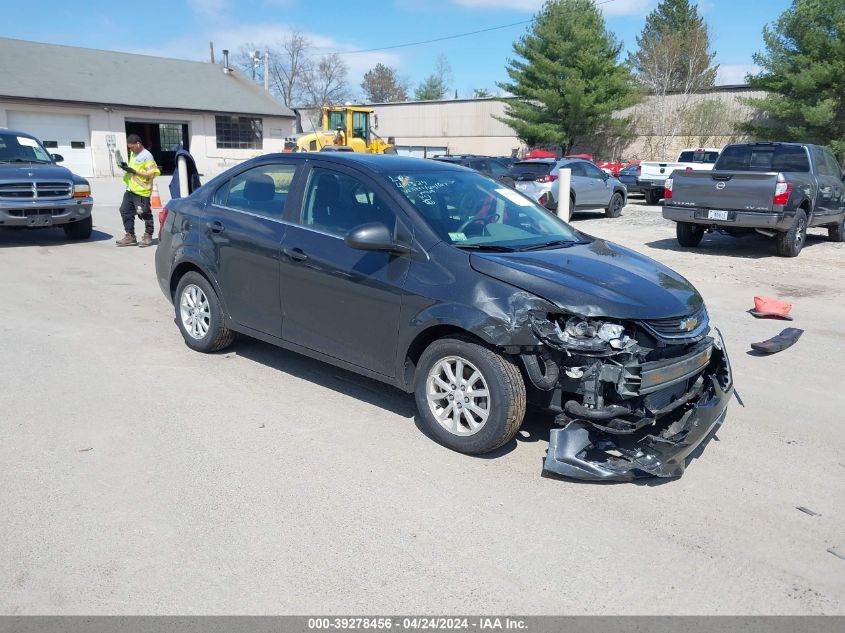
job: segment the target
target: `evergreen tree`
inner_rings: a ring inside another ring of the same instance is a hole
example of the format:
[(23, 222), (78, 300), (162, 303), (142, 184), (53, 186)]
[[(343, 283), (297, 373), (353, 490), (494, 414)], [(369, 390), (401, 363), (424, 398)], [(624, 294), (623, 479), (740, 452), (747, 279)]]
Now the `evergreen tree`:
[(718, 67), (713, 65), (715, 53), (711, 52), (708, 27), (698, 12), (698, 8), (687, 0), (661, 0), (657, 7), (647, 16), (645, 26), (637, 38), (638, 50), (629, 56), (628, 61), (634, 72), (636, 81), (650, 96), (646, 104), (639, 108), (636, 116), (639, 132), (649, 138), (652, 157), (660, 159), (674, 158), (673, 145), (691, 110), (696, 108), (690, 95), (713, 86)]
[(361, 86), (366, 100), (371, 103), (384, 103), (408, 101), (408, 87), (406, 82), (400, 78), (395, 68), (380, 63), (364, 74)]
[(827, 145), (842, 158), (845, 153), (845, 0), (793, 0), (792, 7), (784, 12), (772, 27), (766, 27), (763, 34), (766, 52), (755, 54), (754, 60), (762, 69), (758, 75), (749, 77), (749, 83), (754, 88), (767, 91), (767, 97), (747, 101), (763, 112), (768, 120), (767, 125), (761, 125), (753, 122), (745, 126), (747, 131), (759, 138), (808, 142)]
[(560, 145), (566, 154), (575, 142), (596, 136), (597, 132), (613, 133), (627, 122), (612, 117), (613, 112), (632, 105), (637, 99), (628, 68), (618, 62), (622, 44), (606, 29), (604, 18), (592, 0), (549, 0), (535, 17), (528, 33), (512, 45), (517, 59), (510, 59), (506, 70), (511, 81), (499, 84), (500, 88), (515, 97), (507, 102), (502, 120), (512, 128), (523, 141), (530, 145)]
[(672, 92), (687, 92), (713, 87), (718, 67), (713, 65), (714, 53), (710, 52), (709, 29), (698, 11), (698, 7), (687, 0), (662, 0), (654, 10), (647, 16), (644, 28), (636, 39), (639, 50), (629, 56), (629, 62), (632, 66), (637, 80), (650, 90), (664, 90)]
[(450, 87), (451, 69), (444, 55), (441, 54), (438, 58), (434, 73), (430, 75), (419, 85), (415, 91), (415, 99), (419, 101), (428, 100), (439, 100), (444, 99)]

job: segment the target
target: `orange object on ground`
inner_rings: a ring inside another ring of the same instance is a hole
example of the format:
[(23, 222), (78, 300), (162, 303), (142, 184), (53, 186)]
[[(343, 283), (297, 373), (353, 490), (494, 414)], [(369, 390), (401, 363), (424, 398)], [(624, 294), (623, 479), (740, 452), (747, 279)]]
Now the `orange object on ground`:
[(754, 296), (754, 302), (755, 306), (753, 310), (748, 310), (752, 315), (759, 318), (772, 317), (788, 320), (794, 320), (789, 314), (792, 307), (791, 303), (779, 299), (761, 296)]
[(151, 210), (160, 210), (163, 208), (157, 185), (153, 183), (153, 190), (151, 196)]

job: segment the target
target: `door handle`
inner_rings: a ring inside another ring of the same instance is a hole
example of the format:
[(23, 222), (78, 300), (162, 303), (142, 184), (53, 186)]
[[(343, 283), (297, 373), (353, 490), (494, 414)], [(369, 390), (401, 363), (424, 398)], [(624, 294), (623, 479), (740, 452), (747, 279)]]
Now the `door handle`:
[(299, 248), (283, 248), (282, 250), (284, 254), (292, 260), (299, 262), (304, 261), (309, 257)]
[(223, 223), (217, 220), (209, 222), (210, 230), (214, 233), (222, 233), (225, 229)]

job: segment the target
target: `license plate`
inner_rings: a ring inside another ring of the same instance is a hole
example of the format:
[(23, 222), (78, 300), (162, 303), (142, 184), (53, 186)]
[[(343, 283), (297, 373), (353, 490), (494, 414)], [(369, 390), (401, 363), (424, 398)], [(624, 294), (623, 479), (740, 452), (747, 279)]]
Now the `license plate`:
[(53, 222), (52, 221), (52, 216), (49, 212), (46, 214), (41, 214), (28, 217), (28, 226), (51, 226)]
[(518, 182), (515, 185), (517, 190), (523, 191), (527, 190), (530, 186), (526, 183), (522, 183)]
[(708, 219), (717, 220), (722, 220), (724, 221), (729, 219), (729, 215), (728, 211), (722, 210), (710, 210), (708, 213)]

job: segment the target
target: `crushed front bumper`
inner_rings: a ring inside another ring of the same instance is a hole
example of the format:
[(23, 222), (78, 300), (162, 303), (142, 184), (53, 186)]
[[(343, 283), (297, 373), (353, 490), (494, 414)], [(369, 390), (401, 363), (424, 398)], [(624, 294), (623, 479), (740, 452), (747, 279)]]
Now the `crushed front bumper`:
[(701, 393), (668, 416), (657, 417), (653, 423), (628, 434), (607, 433), (585, 420), (571, 420), (564, 428), (552, 430), (544, 470), (556, 474), (576, 479), (599, 481), (630, 481), (639, 477), (678, 477), (683, 474), (688, 458), (698, 449), (703, 447), (725, 419), (727, 407), (734, 390), (730, 363), (720, 335), (715, 342), (709, 362), (697, 381)]

